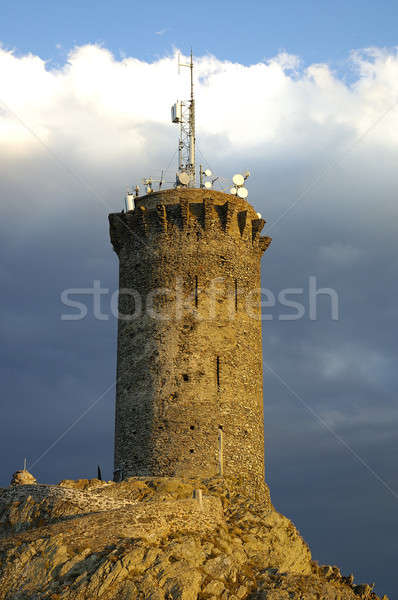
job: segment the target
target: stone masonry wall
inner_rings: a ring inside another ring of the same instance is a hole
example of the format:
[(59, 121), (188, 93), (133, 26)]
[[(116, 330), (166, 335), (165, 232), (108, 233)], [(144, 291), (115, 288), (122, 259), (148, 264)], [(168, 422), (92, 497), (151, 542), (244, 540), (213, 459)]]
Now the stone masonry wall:
[(219, 473), (221, 457), (224, 476), (240, 476), (260, 488), (264, 481), (264, 460), (261, 325), (259, 308), (260, 260), (271, 239), (259, 236), (264, 222), (247, 202), (231, 195), (200, 189), (178, 189), (154, 193), (137, 200), (135, 211), (109, 215), (111, 240), (120, 262), (120, 281), (116, 407), (115, 466), (116, 477), (141, 476), (195, 476), (210, 477)]

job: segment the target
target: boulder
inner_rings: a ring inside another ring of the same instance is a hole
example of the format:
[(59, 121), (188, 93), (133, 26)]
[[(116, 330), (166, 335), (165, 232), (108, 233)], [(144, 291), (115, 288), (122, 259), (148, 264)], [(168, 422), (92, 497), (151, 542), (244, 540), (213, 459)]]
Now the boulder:
[(25, 469), (23, 469), (15, 472), (12, 477), (10, 485), (12, 486), (21, 485), (29, 485), (36, 484), (37, 482), (35, 477)]

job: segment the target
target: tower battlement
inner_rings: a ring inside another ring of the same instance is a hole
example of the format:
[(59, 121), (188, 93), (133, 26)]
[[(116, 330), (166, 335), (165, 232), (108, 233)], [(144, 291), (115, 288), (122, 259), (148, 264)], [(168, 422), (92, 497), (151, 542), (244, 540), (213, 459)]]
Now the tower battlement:
[(129, 245), (134, 244), (134, 237), (138, 244), (149, 238), (161, 234), (167, 235), (175, 239), (179, 237), (180, 233), (190, 231), (205, 239), (209, 235), (219, 235), (223, 233), (235, 239), (236, 243), (245, 244), (255, 251), (264, 252), (271, 242), (271, 238), (260, 235), (265, 223), (264, 219), (260, 218), (248, 202), (234, 196), (214, 191), (210, 192), (199, 189), (174, 189), (154, 193), (136, 199), (136, 210), (125, 213), (117, 213), (109, 215), (111, 239), (114, 248), (117, 253), (125, 244)]

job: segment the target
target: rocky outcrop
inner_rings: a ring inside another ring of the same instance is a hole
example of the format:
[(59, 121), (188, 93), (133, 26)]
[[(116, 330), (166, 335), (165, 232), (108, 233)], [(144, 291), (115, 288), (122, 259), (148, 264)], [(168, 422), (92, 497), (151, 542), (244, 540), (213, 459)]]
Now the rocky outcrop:
[(21, 485), (31, 485), (36, 483), (36, 480), (34, 476), (25, 469), (24, 469), (16, 471), (13, 475), (10, 486)]
[[(93, 598), (127, 600), (145, 599), (160, 600), (246, 600), (342, 600), (377, 599), (370, 586), (355, 585), (352, 577), (343, 577), (337, 567), (321, 567), (312, 561), (310, 551), (293, 524), (273, 508), (269, 501), (259, 502), (245, 496), (234, 481), (167, 478), (133, 478), (117, 484), (95, 480), (64, 481), (58, 486), (34, 485), (0, 490), (0, 600), (80, 600)], [(193, 492), (202, 489), (202, 495)]]

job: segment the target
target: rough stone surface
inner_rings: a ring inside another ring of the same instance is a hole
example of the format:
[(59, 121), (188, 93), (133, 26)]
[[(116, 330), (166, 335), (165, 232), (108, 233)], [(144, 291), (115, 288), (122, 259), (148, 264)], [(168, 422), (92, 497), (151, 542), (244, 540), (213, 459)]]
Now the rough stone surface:
[(25, 469), (21, 470), (19, 470), (14, 473), (12, 477), (11, 484), (12, 486), (21, 485), (31, 485), (36, 483), (36, 480), (34, 476)]
[[(355, 584), (352, 577), (343, 577), (337, 567), (319, 566), (312, 561), (309, 549), (292, 523), (276, 511), (265, 496), (262, 502), (244, 494), (236, 480), (216, 478), (132, 478), (120, 483), (108, 483), (91, 480), (68, 481), (56, 486), (37, 485), (12, 487), (0, 490), (0, 600), (143, 600), (216, 600), (377, 600), (371, 586)], [(204, 493), (202, 507), (192, 494), (198, 488)]]
[(264, 493), (264, 456), (261, 325), (259, 303), (261, 257), (271, 239), (259, 236), (265, 222), (246, 201), (228, 194), (200, 189), (173, 189), (154, 193), (136, 200), (136, 210), (109, 215), (111, 239), (120, 261), (118, 349), (115, 454), (115, 478), (132, 476), (190, 476), (211, 477), (220, 473), (219, 438), (222, 434), (224, 476), (239, 476)]

